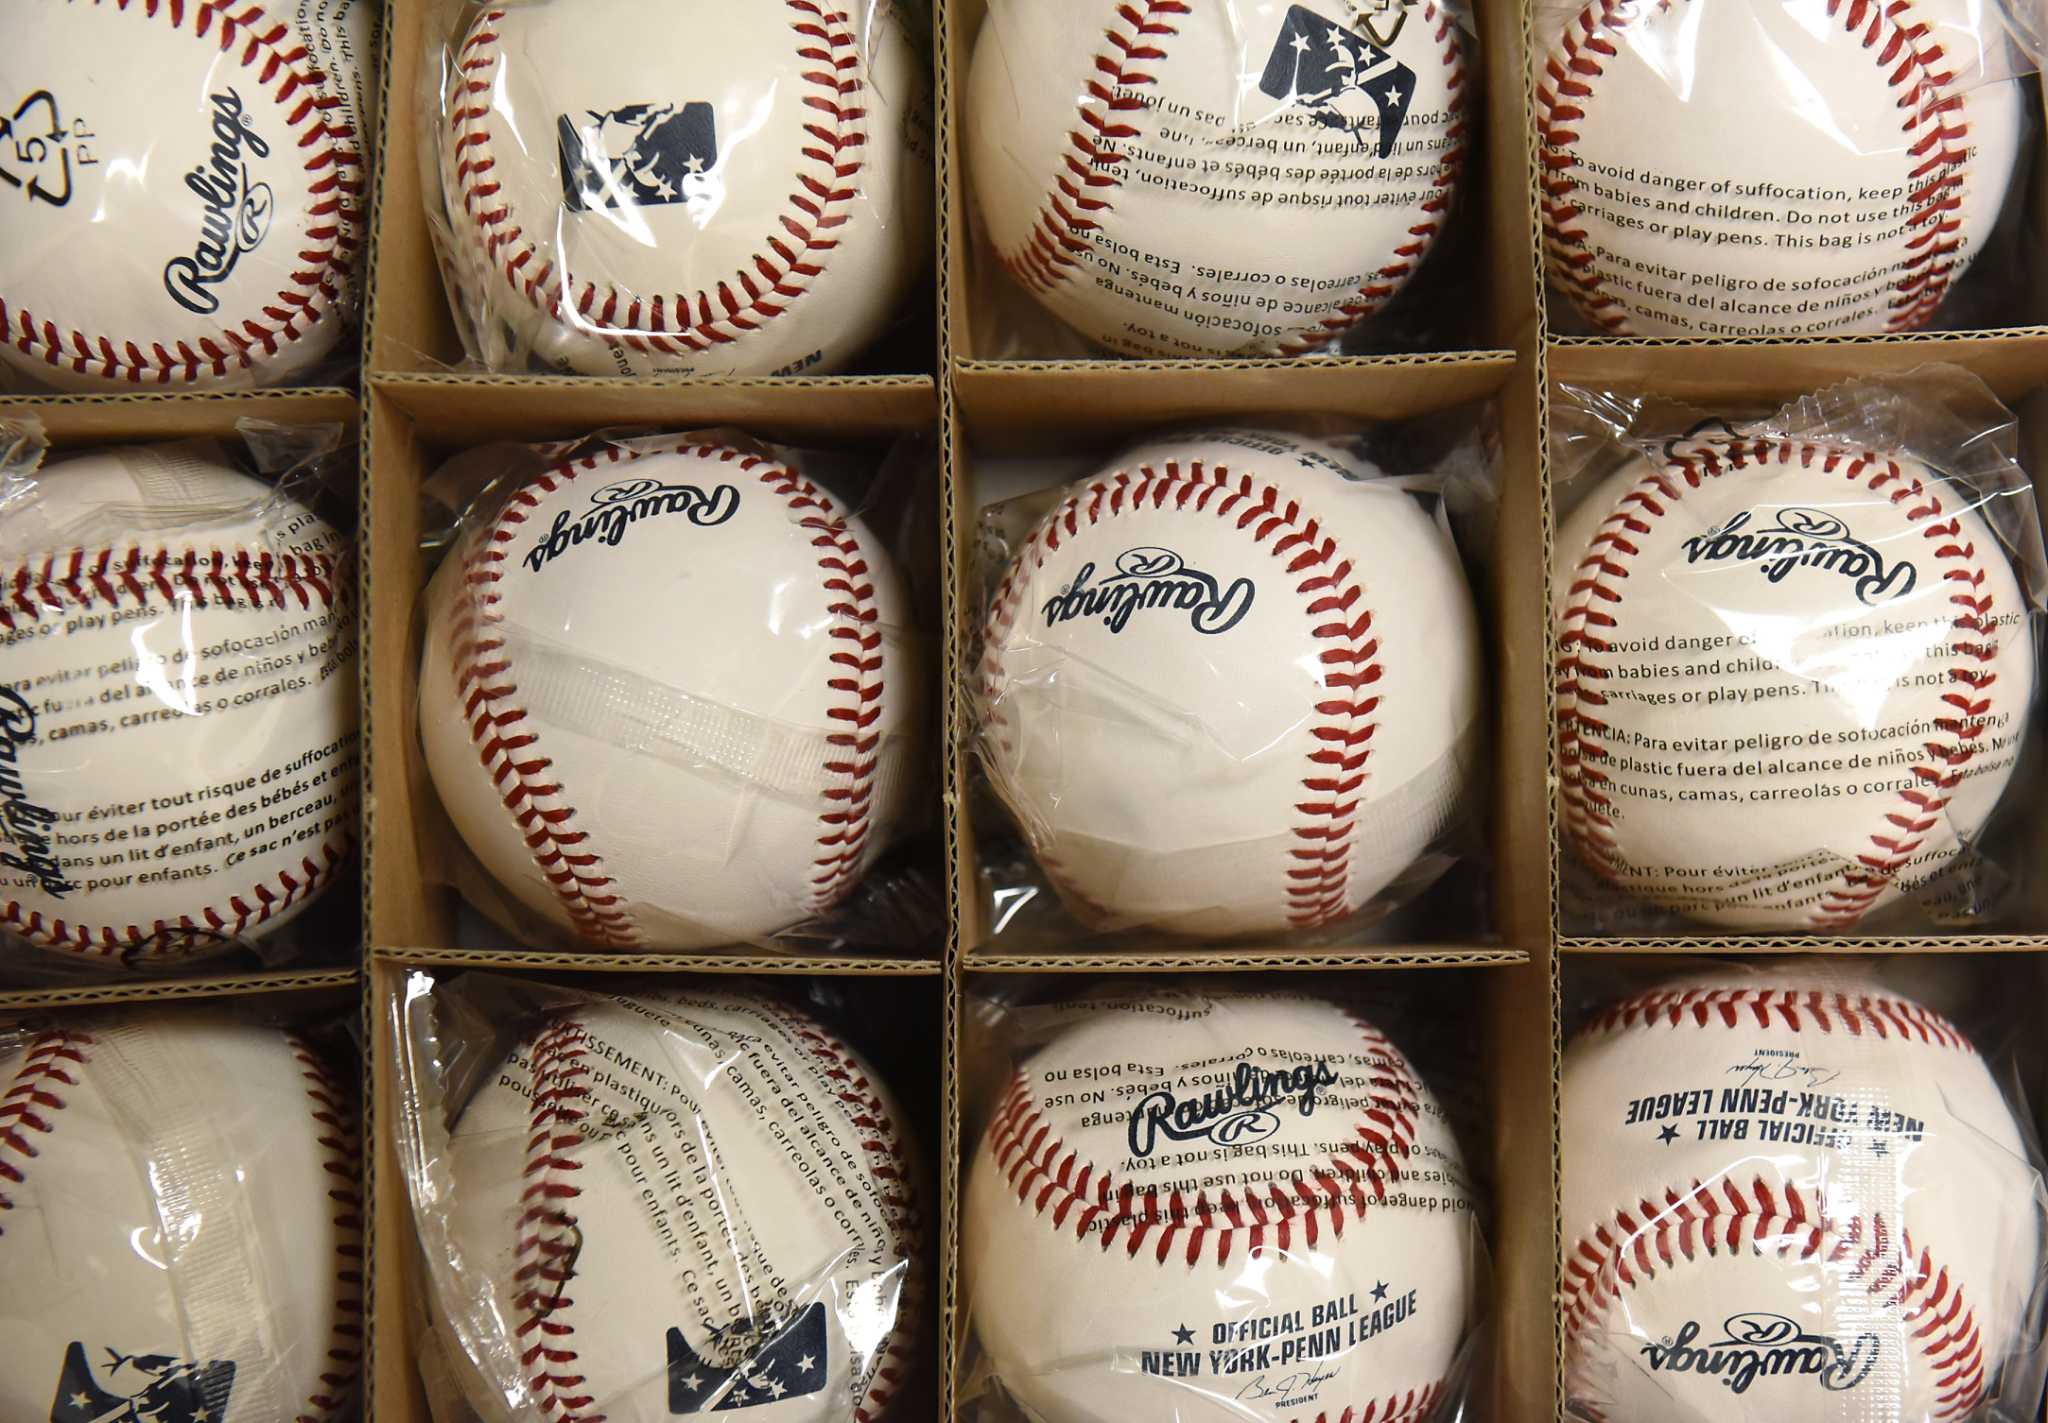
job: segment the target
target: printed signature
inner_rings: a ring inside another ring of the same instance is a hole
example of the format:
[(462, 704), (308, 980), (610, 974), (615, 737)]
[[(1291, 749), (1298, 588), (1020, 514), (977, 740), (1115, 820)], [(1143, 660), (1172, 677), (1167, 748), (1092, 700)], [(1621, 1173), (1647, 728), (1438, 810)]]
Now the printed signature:
[(1256, 1401), (1272, 1399), (1299, 1402), (1311, 1400), (1319, 1386), (1337, 1377), (1335, 1370), (1323, 1371), (1308, 1368), (1269, 1382), (1264, 1374), (1248, 1383), (1235, 1397), (1241, 1401)]
[(1832, 1084), (1842, 1076), (1840, 1069), (1802, 1064), (1796, 1061), (1759, 1055), (1755, 1060), (1728, 1068), (1728, 1074), (1743, 1086), (1796, 1082), (1807, 1088), (1816, 1090)]

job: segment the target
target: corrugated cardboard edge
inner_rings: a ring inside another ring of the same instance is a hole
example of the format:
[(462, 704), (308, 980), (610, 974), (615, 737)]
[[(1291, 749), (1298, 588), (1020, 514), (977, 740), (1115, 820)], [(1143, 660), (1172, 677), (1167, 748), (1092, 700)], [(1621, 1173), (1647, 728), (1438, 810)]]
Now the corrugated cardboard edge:
[(74, 988), (0, 991), (0, 1013), (15, 1014), (44, 1009), (64, 1009), (98, 1005), (159, 1002), (359, 988), (363, 977), (360, 969), (345, 967), (332, 969), (269, 972), (257, 974), (169, 980), (153, 979), (110, 983)]

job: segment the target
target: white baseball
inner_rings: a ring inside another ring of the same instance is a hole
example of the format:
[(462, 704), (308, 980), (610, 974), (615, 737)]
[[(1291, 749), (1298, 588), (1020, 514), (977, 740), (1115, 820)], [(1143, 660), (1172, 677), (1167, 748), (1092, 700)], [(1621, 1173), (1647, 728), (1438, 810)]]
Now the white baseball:
[(1467, 149), (1466, 41), (1456, 19), (1435, 0), (1384, 6), (1352, 0), (1235, 0), (1230, 6), (1160, 0), (997, 0), (981, 30), (967, 87), (964, 138), (977, 206), (996, 256), (1023, 289), (1080, 333), (1121, 353), (1158, 356), (1293, 355), (1327, 345), (1390, 300), (1428, 253), (1454, 200)]
[(0, 1414), (18, 1420), (189, 1419), (218, 1423), (324, 1423), (353, 1415), (362, 1347), (360, 1165), (352, 1094), (295, 1035), (208, 1012), (180, 1011), (57, 1019), (0, 1057), (0, 1273), (8, 1282), (0, 1308)]
[(1982, 0), (1674, 0), (1593, 0), (1566, 20), (1537, 66), (1537, 117), (1543, 150), (1543, 216), (1550, 277), (1604, 334), (1640, 336), (1804, 336), (1914, 330), (1926, 324), (1987, 239), (2003, 206), (2026, 125), (2019, 81), (1987, 78), (1982, 56), (2004, 24)]
[(369, 0), (300, 0), (264, 9), (209, 0), (145, 5), (112, 0), (27, 0), (15, 7), (0, 61), (0, 357), (38, 381), (69, 390), (137, 386), (197, 389), (271, 384), (301, 374), (334, 349), (348, 322), (355, 265), (366, 235), (367, 96), (361, 72), (375, 20)]
[(1998, 1395), (1999, 1371), (2024, 1321), (2040, 1258), (2041, 1185), (2008, 1105), (1973, 1046), (1947, 1021), (1846, 966), (1809, 963), (1677, 983), (1608, 1006), (1566, 1054), (1563, 1082), (1563, 1324), (1573, 1416), (1668, 1423), (1942, 1423), (1974, 1416), (1981, 1401)]
[(737, 376), (839, 370), (899, 315), (932, 247), (929, 81), (896, 0), (842, 7), (830, 0), (551, 0), (477, 13), (454, 53), (447, 116), (437, 140), (458, 288), (467, 288), (483, 359), (494, 368), (521, 363), (528, 354), (543, 364), (599, 375), (673, 370)]
[(979, 680), (982, 755), (992, 780), (1070, 909), (1097, 927), (1149, 925), (1180, 934), (1221, 935), (1329, 926), (1357, 910), (1414, 863), (1455, 816), (1473, 762), (1481, 683), (1478, 635), (1468, 589), (1451, 540), (1412, 496), (1336, 446), (1279, 432), (1222, 429), (1149, 442), (1070, 490), (1021, 545), (991, 600)]
[(0, 517), (0, 924), (33, 945), (66, 953), (128, 959), (203, 955), (272, 933), (326, 889), (354, 843), (358, 758), (353, 567), (341, 536), (299, 499), (231, 469), (208, 447), (126, 447), (47, 466)]
[(2015, 766), (2036, 676), (2027, 602), (1995, 532), (1974, 509), (1972, 495), (1911, 458), (1771, 438), (1674, 441), (1658, 460), (1636, 459), (1589, 494), (1560, 530), (1554, 553), (1561, 810), (1566, 833), (1592, 868), (1627, 892), (1704, 922), (1746, 929), (1845, 929), (1931, 880), (1969, 845), (1997, 803)]
[(470, 1400), (488, 1423), (603, 1416), (610, 1423), (666, 1423), (678, 1414), (740, 1409), (756, 1423), (835, 1423), (882, 1418), (915, 1358), (922, 1311), (922, 1238), (913, 1157), (898, 1108), (859, 1056), (806, 1016), (769, 999), (719, 989), (670, 989), (646, 996), (615, 996), (560, 1012), (522, 1043), (462, 1111), (449, 1140), (445, 1227), (453, 1276), (438, 1303), (464, 1347), (450, 1351)]
[(884, 549), (863, 523), (797, 471), (765, 455), (724, 444), (674, 440), (605, 449), (558, 466), (516, 491), (445, 560), (430, 589), (418, 699), (427, 766), (449, 816), (481, 863), (523, 903), (595, 947), (687, 949), (759, 938), (831, 908), (850, 892), (885, 845), (905, 806), (924, 718), (922, 668), (909, 632), (906, 597)]
[(976, 1152), (963, 1209), (962, 1283), (975, 1334), (1004, 1389), (1039, 1423), (1119, 1423), (1139, 1417), (1223, 1423), (1345, 1417), (1411, 1423), (1433, 1417), (1469, 1321), (1477, 1235), (1455, 1142), (1430, 1094), (1380, 1031), (1338, 1005), (1294, 994), (1135, 989), (1058, 1010), (1049, 1042), (1018, 1065)]

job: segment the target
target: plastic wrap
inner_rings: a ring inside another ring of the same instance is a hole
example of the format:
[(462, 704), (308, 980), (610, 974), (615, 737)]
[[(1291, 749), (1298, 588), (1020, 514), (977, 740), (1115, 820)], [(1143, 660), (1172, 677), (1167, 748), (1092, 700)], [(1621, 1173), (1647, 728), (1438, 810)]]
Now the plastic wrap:
[(599, 949), (689, 949), (745, 942), (784, 948), (836, 934), (905, 951), (934, 940), (928, 896), (902, 886), (900, 869), (866, 880), (894, 837), (927, 813), (928, 654), (885, 519), (922, 517), (906, 490), (929, 460), (912, 449), (873, 478), (858, 460), (774, 448), (729, 430), (670, 436), (599, 438), (549, 450), (489, 449), (470, 456), (446, 480), (455, 496), (491, 478), (471, 502), (426, 594), (417, 709), (427, 768), (446, 811), (487, 877), (463, 888), (516, 931)]
[(1464, 7), (1427, 0), (1383, 4), (1232, 0), (1217, 5), (1165, 0), (992, 0), (975, 44), (960, 119), (987, 280), (976, 291), (977, 356), (1062, 357), (1097, 350), (1156, 357), (1288, 356), (1329, 348), (1383, 310), (1437, 246), (1466, 177), (1479, 69)]
[(712, 0), (513, 0), (497, 5), (438, 6), (422, 99), (424, 188), (452, 305), (471, 357), (491, 370), (555, 369), (607, 376), (679, 371), (721, 375), (825, 373), (846, 367), (902, 316), (915, 286), (927, 278), (933, 223), (928, 18), (918, 0), (885, 0), (841, 10), (804, 0), (738, 5)]
[(962, 1287), (976, 1349), (959, 1378), (963, 1415), (984, 1423), (1027, 1417), (1037, 1423), (1287, 1423), (1304, 1417), (1417, 1419), (1459, 1417), (1472, 1338), (1487, 1295), (1478, 1205), (1448, 1113), (1360, 1002), (1343, 991), (1268, 989), (1209, 981), (1178, 986), (1112, 982), (1076, 999), (970, 1007), (984, 1042), (963, 1065), (963, 1080), (987, 1085), (970, 1109), (979, 1131), (962, 1208)]
[(1651, 1417), (1670, 1423), (2034, 1423), (2040, 1412), (2043, 1191), (2039, 1157), (1996, 1038), (2035, 1026), (2006, 993), (1978, 1045), (1949, 1016), (1898, 991), (1897, 980), (1914, 976), (1900, 963), (1802, 959), (1638, 971), (1604, 1003), (1590, 1004), (1564, 1060), (1562, 1098), (1564, 1269), (1561, 1310), (1568, 1415), (1585, 1420)]
[(0, 1031), (0, 1274), (0, 1412), (10, 1419), (78, 1423), (133, 1419), (242, 1423), (339, 1419), (351, 1415), (363, 1345), (360, 1164), (353, 1093), (302, 1037), (225, 1011), (188, 1008), (54, 1018)]
[(736, 981), (601, 994), (472, 976), (447, 987), (415, 974), (392, 1006), (404, 1054), (397, 1135), (432, 1293), (426, 1311), (434, 1332), (422, 1356), (445, 1360), (449, 1378), (429, 1378), (430, 1390), (459, 1393), (486, 1423), (532, 1423), (586, 1413), (619, 1423), (664, 1423), (675, 1415), (740, 1411), (778, 1423), (906, 1416), (892, 1404), (924, 1360), (928, 1266), (922, 1168), (899, 1106), (863, 1059), (799, 1006)]
[(1592, 331), (1615, 336), (1805, 337), (2007, 322), (2033, 263), (2017, 244), (2000, 252), (1977, 298), (1943, 310), (1951, 289), (1989, 246), (2009, 197), (2021, 191), (2019, 155), (2039, 137), (2039, 97), (2017, 77), (2034, 71), (2033, 36), (2009, 26), (1996, 0), (1910, 0), (1902, 5), (1786, 0), (1542, 0), (1535, 8), (1536, 119), (1542, 155), (1542, 216), (1550, 279)]
[(984, 513), (987, 603), (973, 684), (980, 762), (1069, 914), (1092, 932), (1139, 930), (1208, 938), (1343, 933), (1426, 887), (1466, 848), (1483, 739), (1484, 660), (1470, 592), (1442, 505), (1448, 477), (1392, 478), (1365, 456), (1360, 441), (1242, 428), (1185, 430), (1144, 439), (1093, 476), (1059, 490), (1001, 503)]
[(1586, 874), (1567, 877), (1567, 919), (1599, 933), (1660, 932), (1694, 923), (1735, 930), (1899, 933), (1996, 924), (2020, 902), (2029, 857), (1999, 806), (2023, 814), (2027, 732), (2038, 679), (2043, 544), (2029, 480), (2013, 459), (2011, 417), (1972, 376), (1929, 367), (1909, 377), (1836, 386), (1757, 420), (1734, 422), (1582, 392), (1568, 394), (1553, 466), (1563, 515), (1553, 552), (1560, 822)]
[(342, 378), (353, 364), (358, 270), (367, 239), (379, 7), (371, 0), (284, 0), (270, 5), (128, 4), (113, 0), (24, 0), (12, 8), (0, 73), (0, 359), (33, 381), (67, 390), (129, 388), (203, 389)]
[(0, 470), (0, 564), (8, 594), (0, 621), (0, 909), (9, 960), (32, 950), (110, 966), (155, 968), (247, 947), (273, 962), (300, 947), (284, 929), (342, 872), (355, 841), (358, 759), (354, 562), (346, 538), (321, 516), (321, 474), (344, 467), (338, 427), (276, 427), (246, 423), (240, 449), (210, 441), (111, 448), (49, 457), (29, 432), (14, 426), (16, 461)]

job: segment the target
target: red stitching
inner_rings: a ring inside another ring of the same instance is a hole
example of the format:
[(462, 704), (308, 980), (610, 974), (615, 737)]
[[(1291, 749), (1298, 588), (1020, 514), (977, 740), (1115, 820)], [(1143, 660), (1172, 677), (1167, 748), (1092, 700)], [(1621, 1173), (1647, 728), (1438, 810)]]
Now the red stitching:
[(862, 1145), (871, 1171), (881, 1184), (881, 1209), (896, 1222), (904, 1241), (905, 1278), (898, 1305), (871, 1383), (854, 1408), (855, 1423), (874, 1423), (888, 1413), (889, 1404), (908, 1377), (915, 1360), (916, 1340), (924, 1307), (924, 1275), (919, 1265), (925, 1225), (915, 1186), (915, 1172), (896, 1118), (848, 1047), (810, 1020), (790, 1013), (784, 1021), (816, 1056), (828, 1064), (825, 1074), (842, 1103), (851, 1109), (853, 1127), (862, 1132)]
[(1607, 1005), (1589, 1023), (1584, 1031), (1593, 1035), (1654, 1027), (1722, 1027), (1730, 1029), (1758, 1028), (1836, 1033), (1887, 1041), (1894, 1039), (1962, 1051), (1974, 1050), (1963, 1033), (1942, 1016), (1915, 1002), (1879, 994), (1850, 993), (1839, 990), (1692, 986), (1645, 991)]
[(589, 1031), (571, 1016), (550, 1022), (530, 1043), (533, 1086), (529, 1136), (518, 1220), (513, 1306), (519, 1321), (514, 1330), (529, 1388), (552, 1423), (604, 1423), (605, 1414), (585, 1411), (595, 1404), (570, 1339), (575, 1329), (567, 1314), (575, 1301), (564, 1292), (575, 1274), (575, 1259), (580, 1247), (579, 1221), (568, 1204), (581, 1194), (570, 1175), (583, 1167), (572, 1154), (591, 1093), (584, 1080), (590, 1070), (583, 1062)]
[[(811, 0), (784, 0), (804, 69), (802, 105), (818, 115), (803, 126), (809, 141), (799, 151), (806, 162), (774, 230), (738, 271), (709, 290), (641, 297), (604, 282), (584, 281), (573, 297), (573, 324), (631, 351), (664, 355), (693, 355), (739, 339), (780, 314), (807, 291), (838, 245), (838, 230), (849, 220), (865, 158), (865, 82), (861, 40), (847, 14)], [(460, 51), (461, 94), (451, 116), (454, 175), (464, 213), (478, 226), (486, 257), (519, 294), (556, 322), (564, 322), (564, 294), (554, 282), (558, 264), (543, 257), (515, 215), (494, 173), (496, 163), (485, 122), (490, 112), (502, 8), (479, 16)]]
[(303, 610), (336, 604), (343, 575), (340, 561), (330, 555), (251, 553), (245, 550), (138, 548), (69, 551), (0, 574), (0, 629), (15, 631), (19, 620), (33, 620), (46, 613), (162, 600), (201, 608), (242, 609), (262, 607)]
[(1945, 509), (1936, 484), (1908, 475), (1888, 456), (1793, 441), (1715, 439), (1677, 445), (1665, 465), (1644, 475), (1603, 522), (1576, 568), (1559, 628), (1556, 659), (1562, 808), (1567, 832), (1594, 870), (1617, 880), (1626, 872), (1607, 807), (1602, 684), (1611, 674), (1600, 658), (1612, 649), (1605, 637), (1615, 626), (1638, 542), (1685, 492), (1723, 474), (1776, 462), (1836, 475), (1886, 497), (1934, 547), (1956, 612), (1951, 626), (1968, 640), (1957, 642), (1943, 701), (1951, 713), (1934, 721), (1942, 736), (1922, 742), (1923, 760), (1912, 768), (1916, 785), (1904, 792), (1838, 887), (1827, 890), (1808, 920), (1813, 928), (1840, 929), (1856, 925), (1925, 841), (1974, 758), (1992, 712), (1999, 628), (1985, 569), (1958, 518)]
[[(989, 731), (999, 740), (1007, 728), (1000, 709), (1000, 646), (1014, 622), (1026, 563), (1035, 573), (1081, 525), (1144, 509), (1205, 513), (1228, 521), (1280, 562), (1306, 604), (1311, 637), (1326, 644), (1318, 654), (1326, 698), (1316, 703), (1303, 789), (1286, 890), (1291, 925), (1316, 928), (1343, 918), (1355, 908), (1349, 901), (1350, 844), (1377, 724), (1381, 671), (1372, 613), (1350, 559), (1312, 516), (1274, 486), (1195, 460), (1108, 474), (1088, 482), (1037, 524), (995, 592), (988, 621), (981, 677)], [(1061, 887), (1089, 906), (1094, 903), (1066, 882), (1056, 859), (1040, 853), (1040, 862)]]
[[(90, 1033), (53, 1028), (41, 1033), (30, 1042), (5, 1097), (0, 1097), (0, 1214), (16, 1206), (9, 1189), (25, 1185), (30, 1165), (41, 1152), (36, 1138), (52, 1134), (56, 1126), (55, 1116), (67, 1106), (66, 1090), (76, 1087), (96, 1040)], [(0, 1215), (0, 1236), (5, 1234), (5, 1215)]]
[(1939, 1390), (1933, 1418), (1947, 1420), (1968, 1416), (1983, 1398), (1986, 1380), (1980, 1330), (1960, 1284), (1907, 1234), (1897, 1234), (1881, 1214), (1832, 1220), (1790, 1182), (1775, 1190), (1759, 1176), (1746, 1191), (1730, 1179), (1712, 1187), (1698, 1182), (1618, 1210), (1610, 1221), (1600, 1221), (1566, 1252), (1560, 1302), (1569, 1349), (1622, 1293), (1684, 1262), (1742, 1252), (1821, 1263), (1841, 1284), (1860, 1284), (1879, 1306), (1914, 1327), (1909, 1336), (1931, 1366)]
[(1029, 1077), (1018, 1069), (986, 1135), (991, 1155), (1020, 1202), (1060, 1232), (1108, 1251), (1119, 1242), (1133, 1260), (1146, 1252), (1161, 1267), (1176, 1259), (1192, 1270), (1208, 1256), (1221, 1268), (1241, 1242), (1248, 1255), (1295, 1248), (1314, 1249), (1323, 1229), (1341, 1237), (1348, 1221), (1361, 1221), (1403, 1176), (1403, 1160), (1414, 1148), (1423, 1091), (1400, 1054), (1376, 1028), (1355, 1017), (1351, 1020), (1367, 1050), (1385, 1062), (1373, 1064), (1371, 1105), (1363, 1109), (1343, 1150), (1300, 1179), (1273, 1183), (1257, 1192), (1199, 1191), (1191, 1202), (1179, 1189), (1140, 1188), (1079, 1157), (1033, 1105)]
[(362, 1237), (364, 1216), (361, 1190), (359, 1125), (350, 1092), (297, 1034), (285, 1035), (299, 1064), (312, 1117), (320, 1132), (319, 1144), (326, 1154), (323, 1169), (330, 1179), (328, 1195), (338, 1236), (335, 1267), (337, 1320), (325, 1354), (326, 1365), (318, 1379), (318, 1392), (311, 1394), (293, 1423), (323, 1423), (339, 1414), (356, 1394), (363, 1354)]
[(1440, 1379), (1422, 1388), (1409, 1390), (1369, 1402), (1362, 1406), (1345, 1406), (1339, 1415), (1320, 1410), (1313, 1420), (1301, 1419), (1297, 1423), (1418, 1423), (1429, 1416), (1445, 1391), (1448, 1381)]
[[(1829, 0), (1828, 11), (1871, 56), (1888, 86), (1897, 93), (1914, 209), (1907, 226), (1921, 231), (1906, 244), (1910, 256), (1895, 282), (1886, 331), (1912, 331), (1926, 323), (1945, 296), (1962, 246), (1960, 212), (1968, 143), (1963, 94), (1952, 88), (1955, 80), (1939, 42), (1923, 44), (1931, 28), (1915, 18), (1911, 0)], [(1632, 335), (1628, 313), (1603, 287), (1584, 228), (1572, 226), (1583, 211), (1574, 200), (1577, 131), (1569, 126), (1582, 119), (1605, 60), (1616, 55), (1619, 35), (1648, 10), (1643, 0), (1596, 0), (1567, 25), (1537, 84), (1538, 123), (1542, 149), (1541, 203), (1551, 274), (1590, 322), (1609, 335)], [(1654, 0), (1657, 11), (1670, 9), (1675, 0)]]
[(304, 338), (321, 320), (337, 320), (356, 253), (364, 187), (362, 160), (342, 101), (285, 23), (272, 21), (257, 4), (230, 5), (222, 0), (90, 0), (188, 28), (196, 39), (214, 39), (221, 54), (251, 71), (285, 113), (309, 180), (311, 227), (305, 232), (300, 266), (261, 310), (208, 338), (170, 343), (61, 330), (55, 323), (0, 298), (0, 339), (52, 366), (105, 379), (166, 385), (253, 368), (259, 358), (276, 356), (284, 344)]
[(832, 498), (798, 473), (763, 456), (714, 443), (682, 444), (630, 450), (614, 445), (557, 466), (515, 492), (466, 562), (462, 602), (448, 630), (456, 684), (481, 762), (524, 835), (527, 848), (581, 937), (604, 948), (642, 948), (646, 942), (585, 830), (574, 828), (577, 814), (519, 703), (515, 673), (497, 628), (500, 570), (519, 527), (547, 495), (601, 465), (627, 464), (651, 454), (670, 453), (733, 465), (785, 500), (799, 527), (811, 532), (830, 612), (839, 620), (831, 636), (847, 644), (830, 654), (829, 757), (822, 764), (820, 830), (804, 905), (814, 913), (830, 907), (852, 890), (869, 835), (885, 681), (880, 670), (882, 637), (868, 558)]
[[(1021, 286), (1041, 294), (1073, 276), (1113, 204), (1127, 154), (1122, 145), (1137, 132), (1129, 116), (1144, 109), (1144, 100), (1129, 92), (1159, 82), (1153, 66), (1167, 57), (1166, 41), (1179, 35), (1171, 21), (1194, 12), (1189, 0), (1117, 0), (1114, 20), (1104, 30), (1106, 45), (1095, 54), (1077, 114), (1081, 123), (1068, 132), (1068, 150), (1023, 245), (997, 257)], [(1326, 346), (1384, 305), (1405, 283), (1435, 238), (1452, 201), (1465, 156), (1464, 53), (1456, 19), (1426, 0), (1419, 20), (1431, 26), (1449, 73), (1447, 103), (1453, 117), (1431, 195), (1422, 203), (1422, 216), (1386, 264), (1375, 271), (1328, 316), (1275, 342), (1274, 353), (1291, 357)]]

